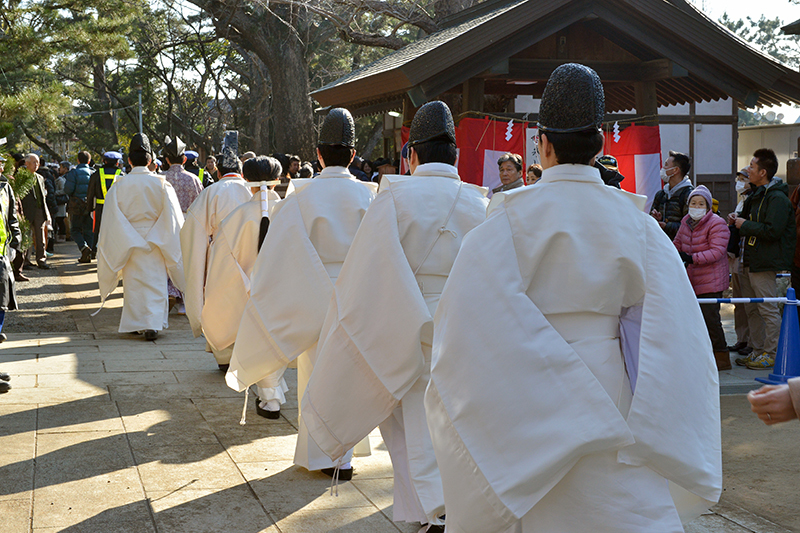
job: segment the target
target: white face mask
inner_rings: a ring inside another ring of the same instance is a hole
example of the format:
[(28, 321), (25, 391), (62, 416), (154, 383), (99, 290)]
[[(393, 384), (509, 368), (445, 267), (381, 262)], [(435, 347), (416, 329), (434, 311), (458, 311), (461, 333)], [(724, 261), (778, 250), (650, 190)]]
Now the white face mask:
[(745, 189), (747, 185), (747, 183), (743, 181), (739, 181), (737, 180), (735, 187), (735, 189), (738, 194), (742, 194)]
[(662, 181), (662, 182), (666, 183), (669, 181), (669, 177), (666, 172), (666, 171), (667, 170), (662, 167), (660, 170), (660, 177)]
[(707, 212), (705, 208), (692, 208), (690, 207), (688, 211), (689, 216), (695, 221), (699, 220), (705, 216)]

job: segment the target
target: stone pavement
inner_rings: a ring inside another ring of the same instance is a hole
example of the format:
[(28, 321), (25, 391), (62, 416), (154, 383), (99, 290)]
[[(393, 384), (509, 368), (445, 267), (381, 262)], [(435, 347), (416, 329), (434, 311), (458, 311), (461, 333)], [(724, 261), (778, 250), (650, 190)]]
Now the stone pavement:
[[(419, 527), (391, 522), (392, 466), (378, 430), (371, 435), (372, 455), (355, 459), (355, 479), (338, 485), (339, 497), (330, 496), (330, 478), (292, 465), (297, 423), (296, 377), (292, 369), (287, 376), (291, 391), (280, 420), (270, 421), (255, 415), (251, 397), (246, 426), (239, 425), (244, 396), (227, 388), (212, 356), (204, 351), (204, 340), (192, 338), (185, 316), (171, 315), (169, 328), (154, 342), (116, 333), (122, 300), (120, 288), (96, 318), (88, 315), (99, 307), (94, 264), (78, 266), (74, 243), (58, 244), (53, 270), (29, 271), (32, 282), (18, 285), (23, 309), (8, 314), (5, 329), (10, 339), (0, 347), (0, 369), (12, 373), (12, 391), (0, 397), (0, 525), (1, 532), (241, 532), (245, 533), (414, 532)], [(776, 533), (800, 530), (800, 519), (792, 512), (797, 499), (779, 496), (794, 487), (793, 478), (800, 466), (791, 454), (798, 440), (798, 424), (768, 429), (750, 415), (743, 396), (723, 396), (723, 446), (726, 480), (722, 503), (687, 527), (687, 532)], [(786, 473), (774, 479), (775, 463)]]

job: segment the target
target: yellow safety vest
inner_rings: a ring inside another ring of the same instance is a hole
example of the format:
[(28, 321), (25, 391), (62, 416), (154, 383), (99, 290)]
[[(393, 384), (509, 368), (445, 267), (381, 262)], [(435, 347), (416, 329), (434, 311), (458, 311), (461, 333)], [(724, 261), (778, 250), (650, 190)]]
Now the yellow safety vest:
[(5, 255), (9, 238), (9, 236), (6, 228), (6, 219), (8, 215), (10, 207), (10, 196), (8, 192), (10, 188), (9, 184), (4, 185), (0, 185), (0, 255)]
[(203, 181), (204, 168), (200, 168), (199, 171), (197, 178), (201, 185), (202, 185)]
[[(104, 169), (101, 167), (99, 170), (101, 187), (103, 194), (103, 199), (96, 198), (95, 200), (97, 204), (104, 204), (105, 198), (110, 187), (106, 185), (106, 179)], [(122, 170), (117, 169), (112, 180), (112, 186), (120, 175)]]

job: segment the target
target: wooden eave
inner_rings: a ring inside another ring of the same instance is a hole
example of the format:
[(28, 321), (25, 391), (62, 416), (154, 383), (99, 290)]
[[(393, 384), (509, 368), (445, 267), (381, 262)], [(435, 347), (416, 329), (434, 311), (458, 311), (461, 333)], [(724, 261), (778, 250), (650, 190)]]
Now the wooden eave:
[[(655, 81), (659, 104), (665, 105), (733, 97), (743, 106), (800, 103), (800, 74), (756, 50), (682, 0), (555, 0), (546, 2), (517, 0), (502, 4), (497, 0), (493, 11), (477, 10), (478, 17), (442, 30), (313, 92), (312, 96), (323, 105), (343, 105), (356, 112), (362, 105), (406, 93), (425, 101), (453, 89), (472, 77), (498, 78), (486, 73), (500, 62), (509, 60), (509, 72), (523, 63), (510, 57), (576, 23), (585, 24), (609, 41), (638, 56), (642, 63), (632, 67), (630, 77), (640, 81)], [(631, 108), (633, 89), (619, 86), (616, 82), (627, 81), (623, 72), (609, 64), (605, 74), (614, 73), (609, 79), (601, 78), (606, 86), (609, 111)], [(529, 62), (530, 76), (544, 82), (558, 64), (582, 59), (561, 59)], [(486, 93), (511, 94), (508, 88), (493, 80)], [(516, 94), (537, 94), (537, 88), (527, 87)], [(684, 71), (672, 76), (664, 76), (664, 68)]]

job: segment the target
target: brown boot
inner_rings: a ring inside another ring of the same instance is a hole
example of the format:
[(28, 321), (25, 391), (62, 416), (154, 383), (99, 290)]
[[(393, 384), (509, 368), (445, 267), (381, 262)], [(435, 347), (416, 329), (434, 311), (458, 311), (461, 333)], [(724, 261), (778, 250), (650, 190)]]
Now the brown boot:
[(730, 370), (732, 367), (730, 359), (730, 355), (729, 351), (725, 350), (726, 351), (718, 351), (714, 352), (716, 364), (718, 371), (726, 370)]

